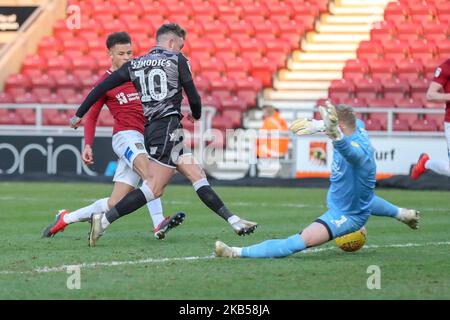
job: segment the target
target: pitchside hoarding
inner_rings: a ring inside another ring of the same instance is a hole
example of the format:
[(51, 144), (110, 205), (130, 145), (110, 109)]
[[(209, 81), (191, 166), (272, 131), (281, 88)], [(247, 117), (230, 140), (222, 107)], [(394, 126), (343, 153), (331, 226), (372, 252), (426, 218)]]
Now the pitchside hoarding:
[(44, 136), (0, 136), (0, 175), (7, 175), (40, 174), (46, 175), (69, 174), (91, 176), (103, 175), (111, 161), (118, 160), (111, 147), (111, 137), (96, 137), (94, 144), (94, 165), (87, 167), (81, 159), (81, 154), (84, 147), (84, 142), (82, 137), (76, 136), (52, 136), (48, 135)]
[[(422, 137), (418, 136), (388, 137), (371, 137), (371, 141), (376, 151), (375, 155), (377, 164), (377, 173), (380, 178), (392, 175), (405, 175), (409, 174), (410, 168), (417, 160), (421, 153), (425, 152), (429, 154), (431, 158), (447, 160), (447, 147), (444, 137)], [(298, 154), (296, 165), (297, 171), (297, 177), (323, 177), (328, 176), (330, 171), (333, 153), (332, 143), (324, 136), (315, 136), (311, 137), (303, 137), (296, 139)]]

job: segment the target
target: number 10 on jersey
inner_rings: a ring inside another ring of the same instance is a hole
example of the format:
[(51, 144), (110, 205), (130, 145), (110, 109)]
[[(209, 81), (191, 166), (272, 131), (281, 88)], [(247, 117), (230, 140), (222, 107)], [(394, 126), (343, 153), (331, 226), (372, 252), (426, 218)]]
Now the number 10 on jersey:
[[(161, 69), (152, 69), (148, 74), (148, 87), (147, 84), (144, 70), (135, 71), (135, 75), (139, 78), (141, 89), (141, 95), (142, 93), (141, 100), (143, 102), (149, 102), (153, 100), (160, 101), (167, 97), (168, 92), (167, 79), (167, 74)], [(160, 93), (156, 92), (156, 88), (155, 79), (158, 75), (160, 82)]]

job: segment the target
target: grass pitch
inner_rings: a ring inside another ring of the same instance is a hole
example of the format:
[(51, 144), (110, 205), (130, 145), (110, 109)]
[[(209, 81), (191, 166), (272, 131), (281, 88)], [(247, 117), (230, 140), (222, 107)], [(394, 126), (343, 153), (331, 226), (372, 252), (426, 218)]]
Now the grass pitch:
[[(191, 186), (169, 186), (163, 200), (165, 214), (183, 210), (188, 215), (183, 225), (169, 233), (164, 241), (153, 240), (151, 221), (145, 208), (114, 223), (93, 249), (87, 246), (88, 223), (80, 223), (68, 226), (65, 232), (51, 239), (41, 239), (42, 229), (52, 221), (57, 210), (63, 208), (73, 210), (109, 195), (113, 185), (70, 183), (0, 183), (0, 299), (254, 299), (450, 299), (450, 198), (448, 192), (380, 190), (376, 194), (400, 206), (417, 208), (423, 212), (419, 231), (415, 231), (391, 218), (371, 217), (367, 225), (368, 241), (363, 249), (355, 253), (345, 253), (336, 248), (333, 242), (322, 246), (320, 250), (297, 254), (287, 258), (262, 260), (212, 258), (214, 242), (218, 239), (235, 246), (245, 246), (268, 239), (286, 237), (298, 232), (326, 210), (325, 203), (326, 190), (316, 189), (245, 188), (216, 187), (217, 191), (232, 210), (243, 218), (259, 222), (259, 227), (253, 235), (239, 238), (227, 224), (212, 213), (200, 202)], [(67, 265), (80, 265), (80, 289), (67, 289)], [(379, 266), (381, 271), (381, 289), (369, 290), (367, 268), (372, 265)]]

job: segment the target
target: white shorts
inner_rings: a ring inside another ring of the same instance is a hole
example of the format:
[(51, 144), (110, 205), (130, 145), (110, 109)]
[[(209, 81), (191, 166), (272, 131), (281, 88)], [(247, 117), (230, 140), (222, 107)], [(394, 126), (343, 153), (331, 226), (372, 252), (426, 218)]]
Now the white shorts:
[(448, 151), (448, 157), (450, 162), (450, 122), (445, 122), (444, 125), (445, 131), (445, 135), (447, 143)]
[(148, 155), (145, 149), (144, 137), (140, 132), (133, 130), (129, 130), (125, 131), (121, 131), (113, 135), (112, 140), (112, 146), (114, 151), (119, 158), (117, 168), (113, 180), (115, 182), (121, 182), (129, 185), (135, 187), (139, 184), (140, 177), (133, 169), (133, 163), (136, 157), (140, 154)]

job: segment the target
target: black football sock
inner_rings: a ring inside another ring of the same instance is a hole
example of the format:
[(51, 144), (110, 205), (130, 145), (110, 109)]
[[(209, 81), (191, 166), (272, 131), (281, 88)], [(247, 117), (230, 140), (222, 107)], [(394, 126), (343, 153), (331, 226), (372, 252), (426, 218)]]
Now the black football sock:
[(196, 190), (199, 197), (204, 204), (213, 211), (225, 220), (227, 221), (233, 215), (224, 204), (219, 197), (209, 185), (205, 185)]
[(105, 216), (109, 223), (111, 223), (123, 216), (124, 216), (137, 210), (146, 204), (147, 200), (143, 192), (139, 189), (135, 189), (129, 193), (121, 200), (110, 210), (106, 212)]

